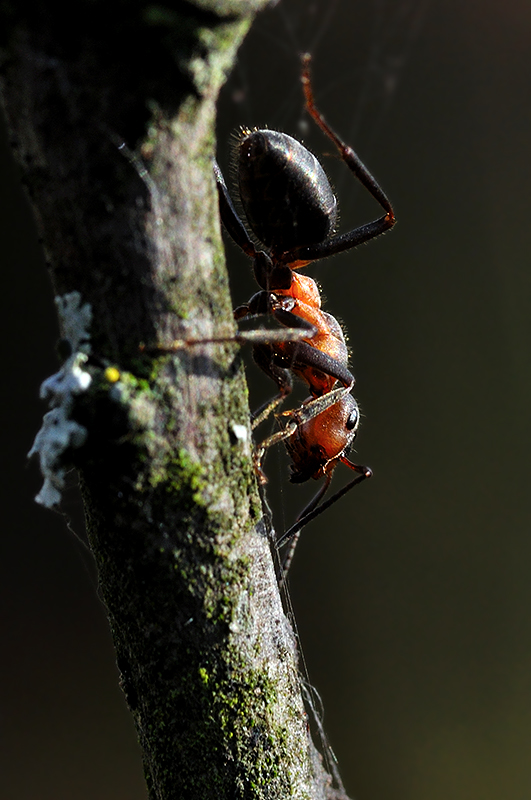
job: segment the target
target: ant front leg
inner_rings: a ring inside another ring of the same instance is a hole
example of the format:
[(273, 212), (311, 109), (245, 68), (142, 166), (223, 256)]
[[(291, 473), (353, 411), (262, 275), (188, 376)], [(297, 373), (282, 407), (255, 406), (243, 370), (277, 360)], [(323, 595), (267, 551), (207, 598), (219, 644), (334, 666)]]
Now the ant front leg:
[[(290, 544), (283, 556), (281, 563), (279, 581), (279, 589), (282, 590), (292, 563), (296, 548), (303, 528), (296, 530), (290, 538), (285, 539), (285, 534), (277, 541), (276, 546), (278, 550), (286, 543)], [(332, 471), (326, 474), (324, 483), (311, 501), (297, 517), (295, 524), (316, 508), (330, 486), (332, 478)]]
[(310, 400), (304, 403), (298, 408), (282, 412), (279, 416), (290, 418), (294, 421), (297, 427), (306, 424), (330, 408), (343, 400), (351, 391), (355, 382), (353, 380), (349, 385), (340, 387), (332, 390), (326, 394)]
[(370, 467), (363, 465), (358, 465), (351, 462), (343, 456), (340, 461), (350, 467), (349, 468), (358, 473), (358, 476), (348, 483), (331, 497), (320, 504), (315, 504), (315, 500), (321, 500), (324, 493), (320, 491), (316, 497), (300, 515), (296, 521), (278, 540), (276, 544), (277, 549), (280, 549), (289, 542), (298, 537), (301, 531), (307, 524), (326, 511), (353, 488), (365, 480), (372, 477), (373, 473)]
[(279, 581), (279, 589), (284, 586), (302, 530), (308, 523), (327, 510), (353, 488), (372, 476), (372, 471), (369, 467), (354, 464), (346, 459), (340, 459), (345, 464), (360, 474), (325, 502), (320, 502), (330, 486), (332, 475), (332, 471), (326, 475), (325, 483), (305, 509), (301, 512), (293, 525), (277, 540), (276, 545), (277, 550), (283, 549), (284, 545), (289, 544), (282, 560)]

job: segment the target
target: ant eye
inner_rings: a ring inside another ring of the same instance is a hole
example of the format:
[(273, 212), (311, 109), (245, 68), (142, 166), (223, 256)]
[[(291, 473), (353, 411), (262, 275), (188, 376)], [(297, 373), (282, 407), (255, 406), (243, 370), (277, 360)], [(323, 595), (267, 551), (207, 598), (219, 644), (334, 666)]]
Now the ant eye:
[(346, 422), (346, 426), (347, 430), (354, 430), (358, 426), (359, 422), (359, 411), (357, 405), (351, 412)]

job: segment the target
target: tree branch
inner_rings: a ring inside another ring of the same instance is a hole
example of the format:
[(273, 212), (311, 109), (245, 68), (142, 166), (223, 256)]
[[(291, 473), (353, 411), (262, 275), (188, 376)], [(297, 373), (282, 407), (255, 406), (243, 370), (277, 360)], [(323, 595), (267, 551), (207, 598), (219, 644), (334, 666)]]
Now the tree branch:
[(141, 345), (166, 345), (179, 338), (230, 334), (234, 328), (220, 236), (212, 168), (216, 98), (254, 13), (267, 3), (263, 0), (196, 1), (157, 7), (133, 3), (78, 2), (71, 20), (63, 4), (30, 4), (4, 21), (2, 92), (11, 135), (33, 205), (62, 315), (64, 365), (46, 388), (54, 406), (36, 449), (47, 457), (49, 489), (40, 498), (47, 503), (60, 491), (62, 471), (73, 462), (80, 473), (90, 543), (98, 568), (101, 593), (108, 610), (124, 692), (139, 732), (150, 798), (319, 798), (344, 796), (333, 788), (310, 741), (299, 687), (294, 636), (282, 610), (271, 555), (268, 522), (263, 518), (252, 467), (247, 396), (236, 346), (207, 345), (168, 356), (141, 350)]

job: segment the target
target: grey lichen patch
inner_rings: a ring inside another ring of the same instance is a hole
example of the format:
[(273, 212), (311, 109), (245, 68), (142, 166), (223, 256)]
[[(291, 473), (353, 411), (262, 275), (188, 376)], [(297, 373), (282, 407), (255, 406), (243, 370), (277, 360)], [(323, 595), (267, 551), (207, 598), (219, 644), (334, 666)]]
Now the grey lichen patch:
[[(227, 519), (233, 511), (235, 499), (243, 492), (232, 484), (240, 475), (240, 470), (235, 469), (235, 461), (243, 461), (250, 448), (243, 423), (237, 427), (238, 437), (228, 431), (225, 421), (209, 428), (208, 448), (224, 455), (220, 457), (200, 460), (199, 451), (178, 445), (179, 429), (190, 422), (182, 412), (183, 405), (179, 388), (184, 381), (179, 362), (175, 363), (169, 376), (165, 373), (167, 356), (156, 361), (149, 380), (138, 379), (130, 373), (121, 372), (118, 379), (110, 387), (107, 380), (102, 387), (109, 398), (122, 407), (127, 423), (127, 433), (124, 438), (132, 446), (136, 463), (135, 487), (138, 492), (146, 491), (153, 500), (155, 491), (164, 498), (164, 507), (176, 510), (181, 521), (208, 517), (211, 529), (227, 528)], [(196, 407), (197, 416), (201, 417), (201, 408), (199, 403)], [(209, 424), (212, 417), (211, 412), (208, 416)]]
[(92, 312), (89, 303), (82, 304), (80, 292), (73, 292), (55, 298), (63, 340), (70, 353), (59, 371), (44, 381), (40, 389), (40, 397), (47, 400), (51, 410), (44, 415), (42, 425), (27, 456), (38, 455), (44, 483), (35, 500), (46, 507), (51, 508), (59, 504), (66, 474), (71, 465), (68, 458), (68, 450), (79, 448), (86, 442), (87, 430), (71, 418), (75, 397), (87, 391), (92, 381), (91, 375), (83, 368), (90, 352), (90, 337), (89, 330), (92, 320)]
[(140, 379), (128, 372), (121, 372), (119, 379), (107, 390), (109, 399), (121, 406), (126, 416), (128, 432), (126, 437), (129, 444), (133, 446), (137, 462), (135, 486), (136, 491), (149, 490), (150, 494), (155, 490), (161, 490), (166, 495), (177, 494), (182, 504), (184, 496), (188, 496), (190, 507), (201, 504), (201, 492), (205, 485), (202, 466), (192, 459), (184, 448), (174, 449), (172, 433), (177, 424), (176, 417), (161, 415), (161, 409), (170, 409), (176, 405), (175, 389), (169, 391), (167, 381), (162, 380), (155, 372), (150, 380)]
[[(114, 383), (109, 392), (109, 398), (113, 401), (120, 404), (126, 409), (131, 432), (141, 434), (153, 429), (157, 413), (157, 405), (149, 381), (136, 378), (133, 374), (121, 371), (119, 380)], [(158, 446), (162, 442), (157, 442)]]

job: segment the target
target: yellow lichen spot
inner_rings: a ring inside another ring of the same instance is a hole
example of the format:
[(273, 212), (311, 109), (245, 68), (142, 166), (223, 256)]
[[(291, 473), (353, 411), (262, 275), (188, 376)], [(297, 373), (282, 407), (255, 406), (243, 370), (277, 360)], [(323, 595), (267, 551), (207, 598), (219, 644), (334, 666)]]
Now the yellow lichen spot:
[(209, 681), (209, 677), (208, 673), (206, 669), (200, 666), (199, 671), (199, 675), (202, 682), (206, 685)]
[(120, 378), (120, 371), (115, 367), (107, 367), (104, 374), (107, 381), (111, 383), (116, 383)]

